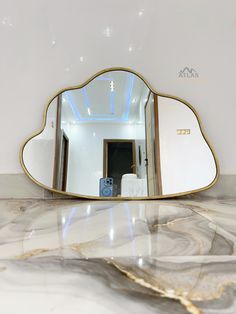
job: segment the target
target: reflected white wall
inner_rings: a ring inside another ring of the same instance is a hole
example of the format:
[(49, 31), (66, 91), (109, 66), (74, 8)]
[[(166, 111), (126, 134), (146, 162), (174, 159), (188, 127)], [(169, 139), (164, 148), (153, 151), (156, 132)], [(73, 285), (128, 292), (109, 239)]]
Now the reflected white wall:
[(46, 125), (42, 133), (31, 140), (27, 144), (24, 149), (23, 156), (26, 167), (31, 176), (41, 183), (52, 188), (53, 182), (54, 158), (55, 146), (56, 124), (57, 102), (55, 98), (49, 107), (47, 115)]
[[(176, 100), (164, 97), (158, 97), (159, 123), (160, 152), (162, 187), (163, 194), (174, 194), (201, 188), (207, 186), (215, 179), (216, 171), (215, 162), (209, 147), (205, 141), (201, 133), (196, 116), (193, 114), (192, 110), (182, 103)], [(190, 135), (177, 135), (177, 129), (190, 129)]]

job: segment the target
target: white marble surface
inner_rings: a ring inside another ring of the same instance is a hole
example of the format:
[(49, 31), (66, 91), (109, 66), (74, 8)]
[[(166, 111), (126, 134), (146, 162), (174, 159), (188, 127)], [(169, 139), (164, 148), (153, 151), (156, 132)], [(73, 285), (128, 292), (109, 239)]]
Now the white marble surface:
[(0, 200), (0, 297), (1, 301), (0, 314), (24, 313), (91, 313), (95, 311), (99, 313), (187, 313), (226, 314), (235, 313), (236, 279), (235, 230), (236, 221), (235, 200), (222, 200), (202, 199), (195, 198), (163, 201), (101, 202), (62, 200), (41, 201), (31, 200)]

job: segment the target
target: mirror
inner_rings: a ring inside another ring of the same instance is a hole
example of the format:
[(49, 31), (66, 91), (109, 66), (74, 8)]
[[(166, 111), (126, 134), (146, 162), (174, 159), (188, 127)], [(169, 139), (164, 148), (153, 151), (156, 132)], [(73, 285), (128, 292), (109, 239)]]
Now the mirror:
[(187, 194), (203, 190), (213, 185), (216, 181), (218, 174), (218, 167), (213, 153), (203, 133), (196, 113), (190, 105), (176, 97), (160, 94), (154, 91), (140, 75), (128, 69), (115, 68), (102, 71), (80, 86), (66, 89), (56, 95), (46, 108), (43, 129), (24, 143), (21, 153), (21, 162), (24, 170), (33, 181), (50, 190), (77, 196), (91, 198), (161, 198)]

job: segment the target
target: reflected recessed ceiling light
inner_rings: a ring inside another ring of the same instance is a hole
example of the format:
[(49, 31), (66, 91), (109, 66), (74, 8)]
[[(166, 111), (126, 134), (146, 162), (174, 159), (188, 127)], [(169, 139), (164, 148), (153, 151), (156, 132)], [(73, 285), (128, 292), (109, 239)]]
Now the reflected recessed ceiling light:
[(112, 81), (114, 80), (110, 81), (110, 86), (111, 92), (114, 92), (114, 81)]
[(88, 115), (91, 115), (91, 112), (89, 107), (87, 110), (88, 111)]
[(140, 16), (144, 15), (143, 14), (143, 11), (139, 11), (138, 14)]
[(84, 62), (84, 57), (82, 56), (80, 56), (79, 60), (81, 61), (79, 62)]
[(56, 40), (52, 40), (51, 43), (52, 47), (53, 46), (56, 44)]
[(132, 52), (133, 48), (130, 46), (128, 49), (129, 52)]
[(132, 103), (134, 104), (136, 102), (136, 98), (133, 98)]
[(112, 33), (112, 29), (110, 27), (106, 27), (106, 28), (103, 32), (103, 33), (105, 36), (106, 37), (111, 37)]

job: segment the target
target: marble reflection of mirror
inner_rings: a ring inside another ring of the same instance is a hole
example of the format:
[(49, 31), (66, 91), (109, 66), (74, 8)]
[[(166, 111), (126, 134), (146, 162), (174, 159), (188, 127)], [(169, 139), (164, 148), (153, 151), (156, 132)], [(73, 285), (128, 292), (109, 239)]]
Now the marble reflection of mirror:
[(213, 185), (217, 177), (217, 166), (214, 155), (201, 130), (198, 119), (191, 107), (176, 98), (158, 94), (151, 90), (142, 78), (131, 71), (113, 69), (99, 74), (82, 86), (65, 90), (56, 96), (48, 106), (43, 130), (25, 143), (22, 152), (22, 165), (28, 175), (36, 182), (52, 190), (85, 197), (139, 197), (143, 198), (147, 197), (158, 198), (185, 194), (201, 190)]

